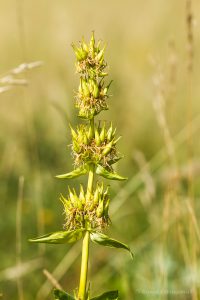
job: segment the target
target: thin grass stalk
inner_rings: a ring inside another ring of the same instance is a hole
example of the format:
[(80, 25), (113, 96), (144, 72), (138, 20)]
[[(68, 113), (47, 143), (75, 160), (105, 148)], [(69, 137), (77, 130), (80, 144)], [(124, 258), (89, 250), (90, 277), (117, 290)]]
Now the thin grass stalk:
[[(22, 238), (22, 207), (23, 203), (24, 183), (24, 178), (22, 175), (19, 179), (18, 194), (17, 206), (16, 213), (16, 261), (17, 267), (20, 267), (22, 262), (21, 260), (22, 250), (21, 242)], [(24, 300), (23, 284), (22, 281), (21, 277), (17, 277), (17, 286), (18, 296), (19, 300)]]
[[(194, 37), (193, 26), (194, 18), (192, 4), (192, 0), (186, 0), (186, 13), (187, 47), (187, 94), (188, 92), (187, 99), (187, 121), (190, 125), (193, 114), (193, 77), (194, 55)], [(189, 217), (190, 221), (189, 226), (189, 241), (191, 256), (191, 265), (193, 270), (196, 275), (197, 273), (197, 248), (195, 231), (194, 222), (194, 218), (196, 219), (195, 213), (194, 202), (194, 182), (193, 173), (190, 166), (188, 168), (188, 195), (190, 203), (188, 207), (189, 211)], [(194, 156), (194, 144), (192, 132), (192, 125), (188, 126), (187, 141), (187, 152), (188, 158), (187, 156), (189, 162), (193, 160)], [(197, 287), (194, 281), (192, 289), (192, 300), (198, 300), (198, 296)], [(192, 210), (193, 214), (190, 214)]]
[(62, 286), (59, 284), (59, 283), (48, 270), (45, 269), (44, 268), (43, 273), (52, 285), (53, 287), (58, 289), (63, 290)]

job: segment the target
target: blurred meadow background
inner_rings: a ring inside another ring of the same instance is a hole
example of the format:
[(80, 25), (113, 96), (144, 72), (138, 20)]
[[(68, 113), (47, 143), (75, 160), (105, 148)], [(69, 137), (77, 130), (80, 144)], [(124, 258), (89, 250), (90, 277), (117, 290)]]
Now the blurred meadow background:
[[(90, 282), (93, 293), (97, 294), (107, 289), (120, 289), (120, 299), (135, 300), (200, 299), (200, 209), (200, 142), (200, 83), (200, 3), (196, 0), (156, 0), (94, 1), (0, 0), (0, 154), (0, 212), (0, 299), (39, 300), (52, 299), (52, 276), (63, 287), (69, 291), (78, 287), (81, 244), (56, 246), (28, 244), (28, 238), (61, 229), (64, 221), (59, 195), (66, 192), (67, 181), (55, 180), (54, 175), (71, 170), (70, 141), (69, 123), (79, 123), (73, 97), (78, 85), (78, 76), (75, 72), (72, 42), (76, 43), (84, 36), (87, 42), (93, 29), (97, 38), (107, 42), (106, 59), (109, 65), (110, 79), (114, 80), (111, 90), (110, 110), (101, 114), (99, 119), (112, 120), (122, 138), (119, 144), (119, 151), (125, 156), (116, 167), (121, 174), (130, 177), (126, 183), (111, 183), (112, 200), (110, 213), (112, 221), (110, 231), (112, 236), (129, 244), (136, 255), (132, 262), (126, 252), (91, 246), (90, 267)], [(70, 183), (78, 186), (82, 179)]]

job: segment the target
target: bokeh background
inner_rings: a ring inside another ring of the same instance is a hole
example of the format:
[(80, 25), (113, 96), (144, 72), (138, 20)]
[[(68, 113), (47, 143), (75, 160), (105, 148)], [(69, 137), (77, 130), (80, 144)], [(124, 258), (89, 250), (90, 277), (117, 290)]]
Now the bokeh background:
[[(52, 299), (52, 286), (42, 270), (47, 269), (67, 291), (71, 292), (78, 286), (81, 244), (54, 246), (28, 244), (28, 238), (61, 229), (64, 220), (59, 195), (66, 192), (67, 182), (56, 180), (54, 175), (69, 171), (71, 167), (69, 122), (74, 125), (79, 122), (74, 105), (74, 94), (78, 85), (78, 76), (75, 72), (74, 59), (71, 43), (79, 41), (84, 36), (88, 41), (94, 29), (96, 38), (107, 42), (106, 59), (109, 65), (109, 77), (114, 80), (111, 90), (110, 110), (98, 116), (104, 120), (112, 120), (122, 138), (119, 144), (119, 150), (124, 156), (117, 166), (118, 172), (129, 177), (127, 183), (111, 183), (112, 203), (110, 213), (113, 222), (108, 234), (129, 244), (136, 255), (133, 262), (126, 252), (103, 248), (91, 245), (90, 280), (92, 294), (96, 295), (108, 289), (120, 289), (120, 299), (163, 299), (200, 299), (199, 248), (200, 237), (199, 220), (200, 130), (200, 86), (199, 82), (200, 70), (200, 3), (196, 0), (154, 0), (94, 1), (0, 0), (0, 78), (8, 76), (14, 68), (25, 62), (42, 61), (42, 65), (14, 76), (29, 82), (28, 86), (1, 81), (0, 87), (8, 86), (13, 88), (0, 94), (0, 213), (0, 299), (39, 300)], [(85, 180), (81, 179), (69, 183), (76, 186)]]

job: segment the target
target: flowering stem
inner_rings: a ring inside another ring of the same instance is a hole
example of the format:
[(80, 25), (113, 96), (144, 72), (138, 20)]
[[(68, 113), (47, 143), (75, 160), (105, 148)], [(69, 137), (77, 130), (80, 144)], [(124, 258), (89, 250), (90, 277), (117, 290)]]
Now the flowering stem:
[[(83, 240), (82, 249), (82, 256), (81, 269), (80, 280), (78, 298), (80, 300), (86, 300), (87, 292), (87, 278), (88, 270), (89, 250), (89, 242), (90, 234), (87, 230)], [(94, 172), (94, 166), (92, 163), (89, 168), (88, 184), (87, 189), (87, 198), (89, 198), (92, 193), (93, 188)]]

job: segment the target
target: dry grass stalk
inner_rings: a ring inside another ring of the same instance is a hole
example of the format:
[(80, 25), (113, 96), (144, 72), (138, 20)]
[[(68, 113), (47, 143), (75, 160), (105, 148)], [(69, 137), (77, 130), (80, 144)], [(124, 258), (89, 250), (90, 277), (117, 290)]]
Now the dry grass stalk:
[[(194, 55), (194, 37), (193, 28), (194, 18), (192, 6), (192, 0), (186, 0), (186, 36), (187, 40), (186, 40), (187, 62), (187, 74), (188, 78), (186, 79), (188, 80), (187, 85), (187, 104), (186, 102), (187, 108), (186, 106), (187, 112), (187, 122), (190, 123), (193, 113), (193, 97), (192, 93), (193, 88), (192, 83), (193, 77)], [(193, 158), (193, 146), (192, 129), (192, 125), (188, 127), (187, 138), (187, 142), (188, 160), (192, 160)], [(190, 168), (188, 168), (188, 180), (190, 187), (189, 192), (189, 196), (192, 200), (193, 192), (193, 178), (192, 173)]]
[(187, 199), (186, 201), (186, 205), (188, 209), (188, 211), (191, 217), (192, 222), (196, 232), (196, 234), (198, 238), (198, 239), (200, 243), (200, 231), (198, 223), (194, 209), (194, 208), (191, 204), (191, 203), (190, 199)]
[[(18, 199), (17, 203), (16, 216), (16, 263), (19, 268), (21, 264), (21, 244), (22, 226), (22, 208), (23, 202), (24, 184), (24, 178), (22, 175), (19, 179)], [(22, 280), (19, 276), (17, 279), (17, 287), (19, 300), (23, 300), (24, 299), (23, 286)]]
[(43, 65), (43, 62), (39, 61), (35, 61), (35, 62), (21, 64), (15, 68), (5, 73), (0, 79), (0, 94), (7, 91), (12, 89), (15, 86), (25, 86), (28, 84), (28, 80), (23, 78), (18, 78), (17, 76), (25, 72), (41, 66)]
[(192, 7), (192, 0), (186, 0), (186, 21), (187, 39), (187, 49), (188, 59), (187, 66), (188, 72), (192, 72), (193, 70), (194, 51), (194, 36), (193, 32), (194, 18)]
[[(52, 273), (51, 273), (54, 278), (58, 281), (62, 278), (67, 271), (73, 264), (76, 259), (77, 259), (81, 252), (81, 250), (78, 244), (74, 244), (68, 252), (55, 268)], [(39, 289), (36, 295), (36, 300), (43, 300), (47, 298), (52, 289), (52, 286), (48, 279), (43, 284)]]
[[(187, 123), (191, 121), (193, 113), (193, 79), (194, 57), (194, 33), (193, 31), (194, 17), (192, 5), (193, 5), (192, 0), (186, 0), (186, 28), (187, 40), (186, 44), (187, 56), (187, 71), (188, 79), (187, 86), (188, 84), (187, 91), (188, 92), (187, 99)], [(194, 179), (191, 168), (190, 166), (188, 169), (188, 182), (189, 186), (188, 191), (188, 198), (190, 203), (187, 207), (189, 211), (189, 234), (190, 260), (190, 264), (195, 273), (197, 269), (197, 244), (195, 232), (196, 227), (195, 226), (194, 220), (196, 220), (196, 214), (194, 208)], [(192, 126), (189, 126), (187, 134), (187, 141), (188, 161), (192, 161), (194, 154), (193, 152), (194, 144), (192, 132), (193, 129)], [(197, 300), (198, 298), (196, 283), (193, 281), (192, 292), (192, 300)]]
[(156, 91), (156, 96), (154, 100), (154, 107), (157, 119), (160, 127), (163, 133), (165, 144), (169, 159), (172, 165), (177, 166), (175, 154), (174, 144), (171, 135), (167, 122), (165, 114), (165, 90), (164, 85), (165, 80), (163, 72), (161, 71), (159, 66), (157, 67), (159, 67), (157, 75), (154, 78), (154, 84)]
[(43, 272), (43, 273), (52, 285), (54, 287), (58, 289), (63, 290), (62, 286), (61, 286), (55, 278), (48, 270), (44, 269)]
[[(176, 90), (177, 76), (177, 74), (178, 60), (176, 50), (175, 42), (173, 38), (172, 37), (169, 41), (168, 46), (169, 52), (168, 65), (169, 69), (168, 80), (168, 86), (170, 98), (171, 101), (171, 97), (172, 99)], [(172, 104), (171, 102), (170, 104)]]

